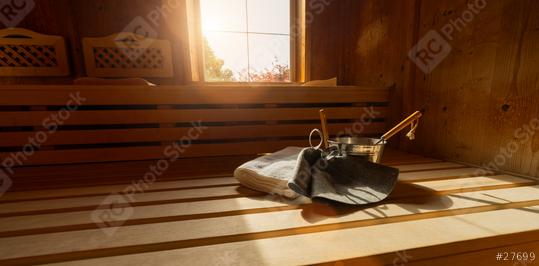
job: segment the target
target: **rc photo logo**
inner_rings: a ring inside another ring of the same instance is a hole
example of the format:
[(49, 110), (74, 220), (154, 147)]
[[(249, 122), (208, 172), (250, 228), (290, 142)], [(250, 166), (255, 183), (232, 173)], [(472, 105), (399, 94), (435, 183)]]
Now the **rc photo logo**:
[(126, 38), (125, 34), (121, 34), (115, 39), (116, 45), (120, 48), (122, 53), (130, 59), (134, 61), (144, 54), (146, 49), (150, 47), (154, 40), (158, 38), (158, 30), (161, 24), (161, 20), (174, 15), (175, 10), (179, 9), (182, 5), (182, 0), (163, 0), (161, 5), (156, 6), (144, 16), (136, 16), (121, 32), (130, 34)]
[(35, 4), (34, 0), (0, 0), (0, 21), (8, 28), (12, 27), (16, 27), (34, 8)]
[(435, 30), (430, 30), (416, 45), (409, 53), (409, 57), (424, 73), (428, 74), (446, 58), (450, 53), (452, 48), (448, 42)]
[(1, 196), (6, 192), (7, 192), (12, 185), (12, 181), (10, 177), (4, 171), (0, 169), (0, 196)]
[[(158, 35), (157, 31), (152, 27), (146, 19), (140, 16), (139, 16), (134, 19), (124, 28), (122, 32), (127, 33), (132, 33), (126, 36), (119, 35), (116, 39), (117, 46), (121, 48), (130, 49), (144, 49), (148, 47), (151, 43), (146, 42), (147, 39), (157, 39)], [(126, 37), (130, 37), (127, 39), (123, 39)], [(129, 38), (134, 38), (130, 40)]]
[(134, 212), (133, 207), (129, 204), (131, 200), (119, 194), (112, 194), (107, 197), (104, 200), (97, 209), (92, 212), (91, 217), (94, 223), (98, 225), (107, 235), (112, 236), (119, 228), (123, 224), (132, 216)]
[(452, 48), (449, 42), (453, 40), (455, 32), (461, 32), (468, 24), (472, 22), (475, 18), (487, 5), (486, 0), (475, 0), (468, 3), (467, 8), (459, 17), (452, 19), (441, 28), (440, 31), (434, 30), (428, 31), (422, 39), (409, 51), (408, 56), (425, 74), (431, 73), (451, 52)]

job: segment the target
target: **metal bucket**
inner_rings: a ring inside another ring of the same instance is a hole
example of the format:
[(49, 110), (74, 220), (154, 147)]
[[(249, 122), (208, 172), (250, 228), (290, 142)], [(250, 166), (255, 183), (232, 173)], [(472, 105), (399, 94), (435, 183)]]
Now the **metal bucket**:
[(342, 138), (331, 139), (328, 141), (330, 148), (335, 148), (339, 151), (340, 155), (349, 156), (364, 156), (370, 161), (378, 164), (381, 160), (384, 148), (386, 141), (380, 139), (374, 138), (347, 137), (340, 137)]

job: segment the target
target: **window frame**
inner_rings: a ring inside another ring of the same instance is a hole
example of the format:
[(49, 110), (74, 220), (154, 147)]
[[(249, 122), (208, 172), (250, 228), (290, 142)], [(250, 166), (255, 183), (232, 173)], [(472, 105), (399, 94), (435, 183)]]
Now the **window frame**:
[(204, 54), (202, 42), (202, 31), (200, 5), (200, 0), (187, 0), (186, 8), (187, 12), (188, 34), (190, 69), (191, 82), (195, 84), (210, 85), (285, 85), (296, 84), (305, 82), (306, 76), (306, 53), (305, 49), (306, 45), (305, 14), (305, 0), (290, 0), (290, 82), (250, 82), (228, 81), (206, 81), (204, 74)]

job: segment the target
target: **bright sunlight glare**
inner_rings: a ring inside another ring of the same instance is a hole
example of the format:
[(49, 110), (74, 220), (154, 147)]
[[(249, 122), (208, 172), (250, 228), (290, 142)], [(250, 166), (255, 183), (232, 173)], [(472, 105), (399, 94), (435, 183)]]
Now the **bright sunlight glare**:
[[(205, 49), (205, 60), (216, 59), (206, 63), (206, 76), (210, 75), (209, 81), (289, 81), (290, 53), (290, 0), (200, 0), (202, 29), (203, 35), (207, 42)], [(269, 70), (274, 70), (271, 74), (267, 74)], [(218, 61), (222, 59), (222, 65)]]

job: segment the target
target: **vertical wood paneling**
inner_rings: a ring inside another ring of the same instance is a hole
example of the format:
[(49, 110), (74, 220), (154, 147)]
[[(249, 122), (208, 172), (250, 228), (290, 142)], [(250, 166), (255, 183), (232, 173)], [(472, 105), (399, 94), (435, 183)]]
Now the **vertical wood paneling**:
[[(35, 0), (35, 6), (17, 26), (18, 27), (26, 28), (36, 32), (51, 35), (58, 35), (66, 38), (66, 46), (69, 62), (71, 66), (78, 63), (76, 59), (76, 49), (78, 40), (72, 37), (76, 36), (73, 26), (76, 22), (72, 21), (71, 10), (71, 0)], [(0, 77), (0, 84), (19, 84), (23, 83), (44, 84), (70, 84), (72, 79), (69, 77)], [(0, 23), (2, 27), (5, 25)]]
[(307, 54), (310, 62), (307, 67), (310, 67), (309, 71), (311, 80), (328, 79), (338, 77), (340, 84), (344, 84), (342, 77), (342, 73), (339, 73), (339, 67), (342, 63), (341, 60), (343, 41), (343, 34), (345, 34), (342, 28), (343, 26), (340, 21), (341, 15), (341, 8), (346, 1), (338, 0), (333, 0), (327, 1), (327, 5), (321, 4), (325, 1), (319, 1), (309, 0), (306, 5), (306, 25), (308, 32), (307, 46), (308, 48)]
[[(430, 30), (439, 30), (450, 21), (457, 19), (474, 1), (459, 0), (425, 1), (420, 0), (400, 1), (344, 1), (332, 4), (340, 5), (338, 11), (332, 9), (319, 15), (316, 20), (324, 21), (325, 26), (313, 25), (312, 31), (321, 36), (319, 46), (311, 50), (313, 78), (326, 78), (331, 75), (338, 76), (341, 84), (365, 84), (394, 88), (391, 104), (393, 117), (390, 121), (395, 122), (408, 113), (422, 109), (426, 111), (419, 128), (416, 141), (411, 142), (401, 136), (400, 140), (394, 139), (392, 144), (402, 149), (447, 159), (462, 161), (478, 165), (492, 165), (501, 169), (539, 177), (539, 132), (515, 131), (539, 117), (539, 70), (539, 2), (518, 0), (486, 1), (487, 5), (477, 16), (460, 31), (456, 30), (450, 43), (452, 50), (449, 56), (430, 74), (425, 74), (407, 58), (408, 51)], [(343, 44), (340, 49), (329, 43), (341, 39)], [(515, 143), (519, 145), (516, 151), (508, 152), (506, 148)], [(339, 31), (332, 30), (337, 25), (345, 30)], [(528, 141), (521, 140), (529, 137)], [(335, 55), (336, 48), (339, 54)]]
[[(85, 37), (103, 37), (121, 31), (135, 18), (141, 17), (148, 21), (148, 15), (158, 13), (162, 16), (157, 20), (157, 25), (152, 24), (158, 34), (158, 38), (170, 40), (173, 49), (174, 77), (165, 79), (152, 79), (151, 81), (160, 84), (174, 84), (179, 85), (186, 84), (185, 71), (189, 64), (185, 64), (188, 50), (186, 36), (185, 10), (184, 1), (142, 0), (117, 0), (113, 1), (103, 0), (82, 1), (74, 0), (35, 0), (35, 7), (18, 26), (41, 33), (61, 36), (65, 38), (68, 50), (71, 68), (71, 76), (56, 78), (42, 77), (36, 78), (32, 77), (0, 78), (0, 84), (71, 84), (74, 78), (85, 76), (81, 39)], [(174, 6), (166, 4), (174, 2)]]
[[(182, 1), (142, 0), (117, 0), (113, 1), (103, 0), (95, 0), (91, 1), (73, 1), (74, 9), (79, 20), (78, 29), (82, 37), (103, 37), (123, 30), (135, 19), (142, 19), (158, 34), (157, 38), (170, 40), (173, 53), (174, 78), (158, 78), (149, 80), (158, 84), (185, 84), (184, 75), (185, 68), (184, 53), (185, 51), (183, 46), (187, 45), (183, 35), (185, 26), (185, 6), (175, 4), (184, 2)], [(174, 3), (174, 6), (168, 3)]]
[[(415, 86), (405, 88), (414, 96), (411, 100), (413, 108), (426, 108), (426, 113), (418, 133), (418, 140), (411, 145), (402, 141), (403, 148), (448, 159), (463, 161), (479, 165), (489, 165), (505, 170), (539, 177), (538, 165), (539, 157), (539, 134), (535, 134), (526, 142), (523, 133), (518, 130), (535, 118), (539, 118), (539, 111), (536, 103), (539, 98), (538, 74), (539, 64), (538, 56), (539, 34), (538, 28), (539, 18), (539, 5), (534, 1), (511, 1), (487, 1), (487, 7), (459, 32), (455, 32), (454, 39), (450, 41), (452, 52), (433, 72), (427, 75), (418, 70), (414, 76)], [(461, 15), (466, 9), (467, 1), (423, 1), (421, 6), (420, 37), (432, 28), (438, 30), (451, 20)], [(512, 152), (508, 147), (516, 147)]]
[(407, 72), (412, 67), (407, 57), (408, 48), (413, 43), (412, 31), (405, 29), (412, 29), (414, 21), (414, 1), (410, 0), (400, 1), (383, 0), (385, 1), (347, 1), (343, 10), (346, 10), (345, 37), (344, 42), (345, 46), (344, 65), (344, 84), (362, 84), (392, 89), (391, 100), (391, 111), (388, 124), (396, 124), (407, 115), (402, 112), (402, 106), (403, 90), (406, 82)]
[(391, 101), (391, 113), (389, 120), (391, 124), (395, 124), (406, 115), (401, 112), (404, 87), (409, 80), (407, 73), (413, 68), (407, 57), (407, 52), (413, 41), (413, 31), (409, 30), (414, 28), (415, 0), (395, 1), (368, 1), (340, 0), (331, 2), (330, 6), (323, 12), (317, 15), (312, 25), (308, 29), (312, 37), (311, 52), (311, 79), (324, 79), (334, 77), (338, 77), (340, 84), (360, 84), (388, 88), (392, 88)]
[[(323, 79), (338, 77), (340, 85), (367, 85), (393, 88), (390, 124), (418, 109), (426, 110), (414, 142), (395, 138), (392, 144), (406, 150), (480, 165), (498, 161), (500, 169), (539, 176), (539, 133), (522, 143), (514, 153), (506, 153), (503, 149), (515, 141), (515, 131), (539, 116), (539, 84), (539, 2), (530, 0), (509, 0), (487, 1), (487, 7), (449, 41), (453, 51), (431, 74), (425, 74), (406, 58), (408, 51), (429, 30), (439, 30), (445, 24), (461, 15), (474, 0), (444, 0), (436, 1), (414, 0), (393, 1), (387, 0), (333, 0), (329, 1), (307, 0), (307, 11), (313, 18), (308, 26), (310, 71), (311, 79)], [(121, 30), (136, 16), (145, 16), (166, 1), (160, 0), (98, 0), (86, 1), (64, 0), (36, 0), (36, 8), (18, 25), (39, 32), (64, 36), (70, 51), (72, 75), (66, 78), (0, 78), (0, 84), (32, 83), (37, 84), (68, 84), (74, 78), (84, 74), (80, 43), (81, 37), (106, 35)], [(181, 6), (163, 20), (158, 28), (159, 37), (169, 39), (173, 46), (175, 75), (173, 79), (157, 79), (151, 81), (163, 84), (185, 84), (188, 80), (188, 49), (186, 36), (185, 7)]]

